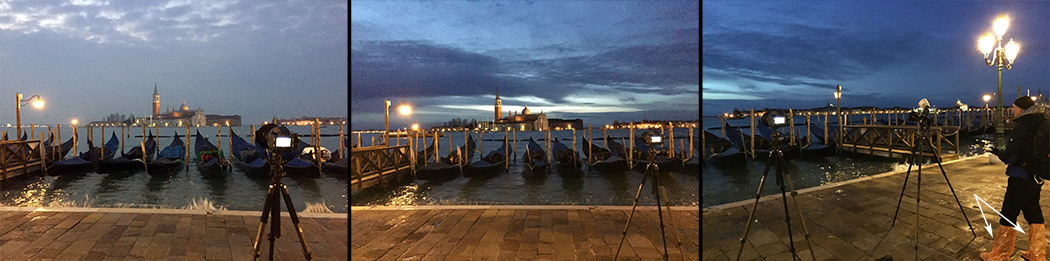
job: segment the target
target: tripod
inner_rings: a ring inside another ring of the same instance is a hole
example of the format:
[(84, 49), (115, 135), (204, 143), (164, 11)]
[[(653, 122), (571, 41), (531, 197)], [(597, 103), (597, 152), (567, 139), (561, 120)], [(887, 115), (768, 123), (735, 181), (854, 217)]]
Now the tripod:
[(253, 260), (257, 260), (259, 256), (259, 248), (265, 226), (269, 215), (273, 218), (268, 236), (269, 243), (269, 260), (273, 260), (274, 252), (275, 240), (280, 237), (280, 195), (283, 195), (290, 217), (299, 239), (307, 260), (311, 260), (311, 253), (303, 235), (295, 209), (286, 186), (282, 183), (282, 178), (284, 174), (282, 164), (281, 157), (278, 153), (274, 152), (270, 158), (272, 182), (268, 190), (261, 218), (261, 222), (253, 248)]
[[(658, 216), (660, 220), (661, 238), (663, 240), (664, 254), (663, 256), (664, 260), (668, 260), (668, 255), (666, 241), (666, 237), (664, 229), (664, 224), (662, 216), (662, 208), (660, 204), (661, 199), (667, 200), (666, 189), (660, 182), (657, 164), (655, 162), (655, 149), (650, 146), (649, 153), (649, 162), (638, 190), (630, 213), (622, 235), (621, 240), (614, 258), (616, 260), (622, 248), (629, 227), (637, 206), (641, 194), (647, 178), (651, 175), (653, 178), (652, 194), (656, 197)], [(673, 226), (673, 219), (669, 208), (669, 219), (671, 219), (671, 226)], [(681, 242), (680, 238), (676, 237), (678, 246), (681, 247)], [(658, 191), (658, 189), (663, 192), (663, 199), (661, 195)], [(677, 231), (675, 235), (679, 235)]]
[(776, 166), (776, 183), (780, 189), (783, 202), (785, 217), (785, 222), (787, 226), (790, 244), (790, 249), (793, 261), (798, 256), (794, 244), (790, 221), (790, 214), (788, 210), (786, 191), (784, 181), (787, 180), (787, 187), (791, 192), (792, 199), (804, 230), (804, 237), (810, 250), (812, 260), (816, 260), (811, 243), (809, 240), (810, 235), (800, 208), (795, 196), (798, 194), (792, 183), (790, 175), (783, 167), (783, 154), (780, 148), (780, 135), (778, 131), (773, 131), (772, 138), (772, 147), (763, 172), (759, 187), (756, 193), (755, 200), (749, 215), (743, 236), (740, 240), (740, 248), (737, 255), (736, 260), (739, 260), (743, 250), (754, 215), (758, 203), (768, 174), (772, 165)]
[(935, 160), (953, 195), (973, 235), (976, 239), (976, 234), (952, 186), (942, 165), (939, 152), (933, 144), (929, 137), (929, 128), (928, 108), (924, 108), (923, 112), (918, 121), (919, 129), (919, 139), (913, 145), (911, 149), (911, 156), (904, 184), (902, 186), (902, 191), (897, 206), (891, 226), (893, 228), (897, 219), (903, 197), (910, 174), (913, 165), (918, 165), (916, 201), (916, 239), (914, 248), (916, 256), (918, 255), (918, 239), (921, 228), (919, 224), (919, 207), (921, 187), (922, 168), (921, 164), (916, 164), (915, 161), (920, 160), (922, 156), (923, 146), (928, 144), (932, 149)]

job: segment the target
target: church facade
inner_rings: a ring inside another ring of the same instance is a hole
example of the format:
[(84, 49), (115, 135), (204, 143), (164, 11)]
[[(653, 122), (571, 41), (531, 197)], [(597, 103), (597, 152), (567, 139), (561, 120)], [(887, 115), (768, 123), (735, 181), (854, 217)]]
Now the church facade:
[(512, 111), (508, 111), (507, 116), (503, 118), (502, 109), (502, 104), (497, 87), (497, 91), (494, 106), (494, 121), (490, 122), (479, 122), (480, 128), (495, 131), (510, 129), (520, 131), (545, 131), (550, 128), (546, 114), (542, 112), (538, 114), (533, 114), (525, 105), (523, 110), (519, 113)]

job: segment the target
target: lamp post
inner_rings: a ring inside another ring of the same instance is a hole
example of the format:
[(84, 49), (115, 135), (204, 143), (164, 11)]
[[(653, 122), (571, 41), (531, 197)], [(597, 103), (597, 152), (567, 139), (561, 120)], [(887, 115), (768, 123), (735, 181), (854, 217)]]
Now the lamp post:
[(842, 87), (841, 85), (837, 85), (834, 94), (836, 101), (836, 112), (837, 120), (839, 124), (839, 131), (837, 135), (838, 137), (839, 144), (837, 144), (837, 148), (841, 147), (842, 136), (843, 130), (843, 122), (841, 114), (841, 105), (840, 101), (841, 97)]
[[(998, 82), (995, 117), (995, 128), (996, 130), (995, 147), (1001, 150), (1005, 148), (1003, 125), (1006, 119), (1003, 114), (1002, 93), (1002, 72), (1003, 68), (1010, 70), (1019, 50), (1019, 45), (1011, 38), (1005, 47), (1002, 45), (1003, 37), (1010, 23), (1010, 18), (1004, 15), (997, 18), (993, 23), (994, 36), (987, 32), (979, 38), (978, 43), (979, 50), (984, 56), (987, 65), (991, 67), (996, 67), (998, 74)], [(989, 60), (989, 55), (994, 53), (994, 54)]]
[[(391, 101), (385, 99), (385, 114), (384, 112), (385, 120), (385, 127), (383, 143), (381, 143), (388, 146), (389, 132), (389, 108), (391, 105)], [(397, 104), (398, 108), (398, 112), (402, 115), (410, 115), (412, 110), (410, 105), (405, 102), (400, 102)]]
[(34, 108), (41, 109), (44, 107), (44, 100), (38, 95), (33, 95), (32, 97), (23, 100), (23, 95), (20, 93), (16, 93), (16, 131), (15, 138), (22, 134), (21, 128), (20, 113), (20, 109), (24, 102), (27, 104), (31, 101)]

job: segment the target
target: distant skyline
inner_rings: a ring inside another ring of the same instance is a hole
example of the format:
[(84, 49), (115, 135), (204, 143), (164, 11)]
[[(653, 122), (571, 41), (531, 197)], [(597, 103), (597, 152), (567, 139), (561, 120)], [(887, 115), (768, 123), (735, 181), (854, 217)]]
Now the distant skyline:
[(995, 93), (997, 87), (997, 73), (995, 68), (987, 66), (976, 46), (978, 38), (992, 27), (992, 23), (1001, 13), (1012, 19), (1003, 41), (1015, 40), (1021, 47), (1012, 69), (1002, 71), (1003, 103), (1008, 106), (1017, 96), (1017, 87), (1022, 86), (1021, 94), (1050, 94), (1050, 2), (1043, 1), (710, 1), (703, 1), (703, 46), (702, 87), (704, 116), (718, 115), (735, 109), (788, 108), (805, 109), (824, 106), (835, 101), (833, 94), (836, 85), (843, 85), (842, 106), (916, 107), (919, 99), (926, 98), (936, 107), (953, 107), (958, 100), (971, 106), (984, 106), (983, 95)]
[(295, 2), (245, 1), (109, 1), (74, 0), (70, 1), (0, 1), (0, 123), (15, 123), (15, 92), (22, 92), (25, 96), (40, 95), (47, 101), (44, 110), (22, 107), (22, 124), (67, 124), (75, 117), (82, 123), (101, 119), (113, 113), (149, 116), (152, 112), (152, 97), (155, 81), (161, 98), (161, 112), (168, 107), (177, 108), (184, 100), (191, 109), (202, 108), (206, 114), (240, 115), (245, 126), (274, 118), (315, 117), (347, 117), (348, 73), (348, 1), (299, 1)]
[(545, 112), (549, 118), (582, 119), (585, 124), (604, 125), (615, 121), (638, 121), (643, 119), (694, 120), (699, 117), (700, 99), (699, 1), (664, 1), (648, 2), (626, 1), (425, 1), (403, 2), (377, 1), (352, 1), (351, 6), (350, 26), (351, 34), (351, 128), (356, 129), (383, 129), (383, 101), (389, 98), (395, 105), (403, 101), (414, 106), (414, 113), (407, 117), (398, 115), (393, 107), (390, 119), (391, 129), (404, 128), (416, 122), (425, 127), (437, 125), (456, 117), (481, 121), (494, 121), (494, 101), (498, 87), (505, 117), (508, 110), (520, 112), (526, 105), (534, 113)]

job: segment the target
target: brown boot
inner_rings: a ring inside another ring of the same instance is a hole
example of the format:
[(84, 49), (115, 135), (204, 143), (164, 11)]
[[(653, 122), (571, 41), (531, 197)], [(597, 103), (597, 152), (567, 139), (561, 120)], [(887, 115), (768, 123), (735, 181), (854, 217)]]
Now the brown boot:
[(996, 232), (993, 243), (993, 251), (986, 253), (981, 253), (980, 256), (982, 259), (987, 261), (992, 260), (1008, 260), (1012, 254), (1016, 237), (1016, 231), (1013, 227), (1000, 225), (1000, 226)]
[(1026, 260), (1033, 260), (1046, 261), (1046, 251), (1047, 239), (1045, 235), (1046, 231), (1044, 224), (1031, 224), (1029, 234), (1029, 251), (1022, 251), (1021, 256)]

